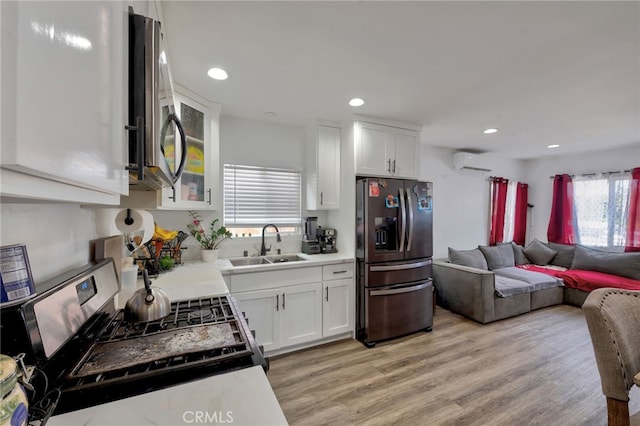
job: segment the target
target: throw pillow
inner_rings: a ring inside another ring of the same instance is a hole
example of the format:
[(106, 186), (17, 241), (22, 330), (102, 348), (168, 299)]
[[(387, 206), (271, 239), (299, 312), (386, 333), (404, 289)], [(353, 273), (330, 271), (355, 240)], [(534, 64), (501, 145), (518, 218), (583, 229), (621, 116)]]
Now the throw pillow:
[(516, 242), (511, 242), (514, 254), (515, 265), (517, 266), (531, 263), (524, 253), (524, 247), (515, 243)]
[(487, 263), (484, 256), (478, 249), (466, 250), (456, 250), (450, 247), (448, 249), (449, 261), (454, 264), (486, 270), (488, 269)]
[(575, 254), (571, 268), (574, 269), (589, 270), (611, 274), (633, 279), (640, 280), (640, 252), (620, 253), (607, 252), (593, 249), (578, 245), (576, 245)]
[(563, 267), (568, 269), (571, 268), (572, 263), (574, 258), (575, 250), (575, 245), (568, 245), (549, 242), (549, 248), (558, 252), (555, 256), (551, 259), (550, 264)]
[(507, 267), (515, 267), (515, 262), (513, 249), (510, 243), (504, 243), (493, 246), (480, 246), (478, 247), (486, 259), (489, 270), (492, 270)]
[(534, 263), (538, 265), (547, 265), (552, 258), (557, 254), (557, 251), (553, 250), (535, 238), (527, 247), (523, 250), (526, 256)]

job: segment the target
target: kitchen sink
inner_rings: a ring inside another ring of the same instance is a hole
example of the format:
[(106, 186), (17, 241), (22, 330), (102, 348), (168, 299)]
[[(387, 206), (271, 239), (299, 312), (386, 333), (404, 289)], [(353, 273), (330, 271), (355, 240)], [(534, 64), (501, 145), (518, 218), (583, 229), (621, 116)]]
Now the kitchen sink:
[(265, 259), (271, 263), (293, 262), (298, 261), (303, 261), (308, 260), (296, 254), (288, 254), (284, 255), (275, 255), (265, 256)]
[(244, 257), (240, 258), (228, 259), (233, 266), (247, 266), (251, 265), (270, 264), (270, 262), (263, 257)]
[(305, 261), (306, 259), (296, 254), (286, 254), (284, 255), (275, 255), (255, 257), (247, 257), (233, 258), (229, 259), (230, 263), (235, 267), (244, 266), (263, 265), (276, 264), (287, 262)]

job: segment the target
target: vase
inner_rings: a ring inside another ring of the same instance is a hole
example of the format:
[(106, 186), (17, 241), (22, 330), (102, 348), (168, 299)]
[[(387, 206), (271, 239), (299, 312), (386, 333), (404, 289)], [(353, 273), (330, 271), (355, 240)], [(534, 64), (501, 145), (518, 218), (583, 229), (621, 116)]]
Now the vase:
[(218, 257), (219, 250), (217, 249), (202, 249), (201, 252), (202, 261), (205, 262), (213, 262), (217, 261)]

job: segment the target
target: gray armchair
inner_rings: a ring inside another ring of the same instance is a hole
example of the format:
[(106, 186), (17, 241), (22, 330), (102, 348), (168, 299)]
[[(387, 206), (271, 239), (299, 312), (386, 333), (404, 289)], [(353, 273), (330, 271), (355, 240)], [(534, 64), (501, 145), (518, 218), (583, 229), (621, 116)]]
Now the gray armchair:
[[(582, 308), (585, 315), (593, 346), (597, 365), (601, 379), (602, 387), (607, 402), (608, 426), (629, 425), (630, 421), (628, 404), (629, 398), (629, 392), (634, 383), (634, 377), (640, 377), (640, 291), (631, 291), (608, 288), (593, 290), (587, 298)], [(640, 379), (636, 378), (636, 384), (640, 383)]]

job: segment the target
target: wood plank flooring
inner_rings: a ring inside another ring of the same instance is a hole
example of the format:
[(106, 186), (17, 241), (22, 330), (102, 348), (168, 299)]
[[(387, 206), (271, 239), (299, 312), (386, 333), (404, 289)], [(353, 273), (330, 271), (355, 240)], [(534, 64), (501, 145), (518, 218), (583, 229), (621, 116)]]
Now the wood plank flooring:
[[(559, 305), (494, 323), (482, 325), (438, 307), (434, 319), (433, 332), (422, 332), (378, 345), (370, 350), (355, 340), (346, 340), (272, 358), (268, 377), (290, 425), (606, 425), (606, 403), (601, 391), (600, 381), (585, 320), (580, 308), (566, 305)], [(630, 412), (640, 412), (640, 389), (634, 388), (631, 393)]]

